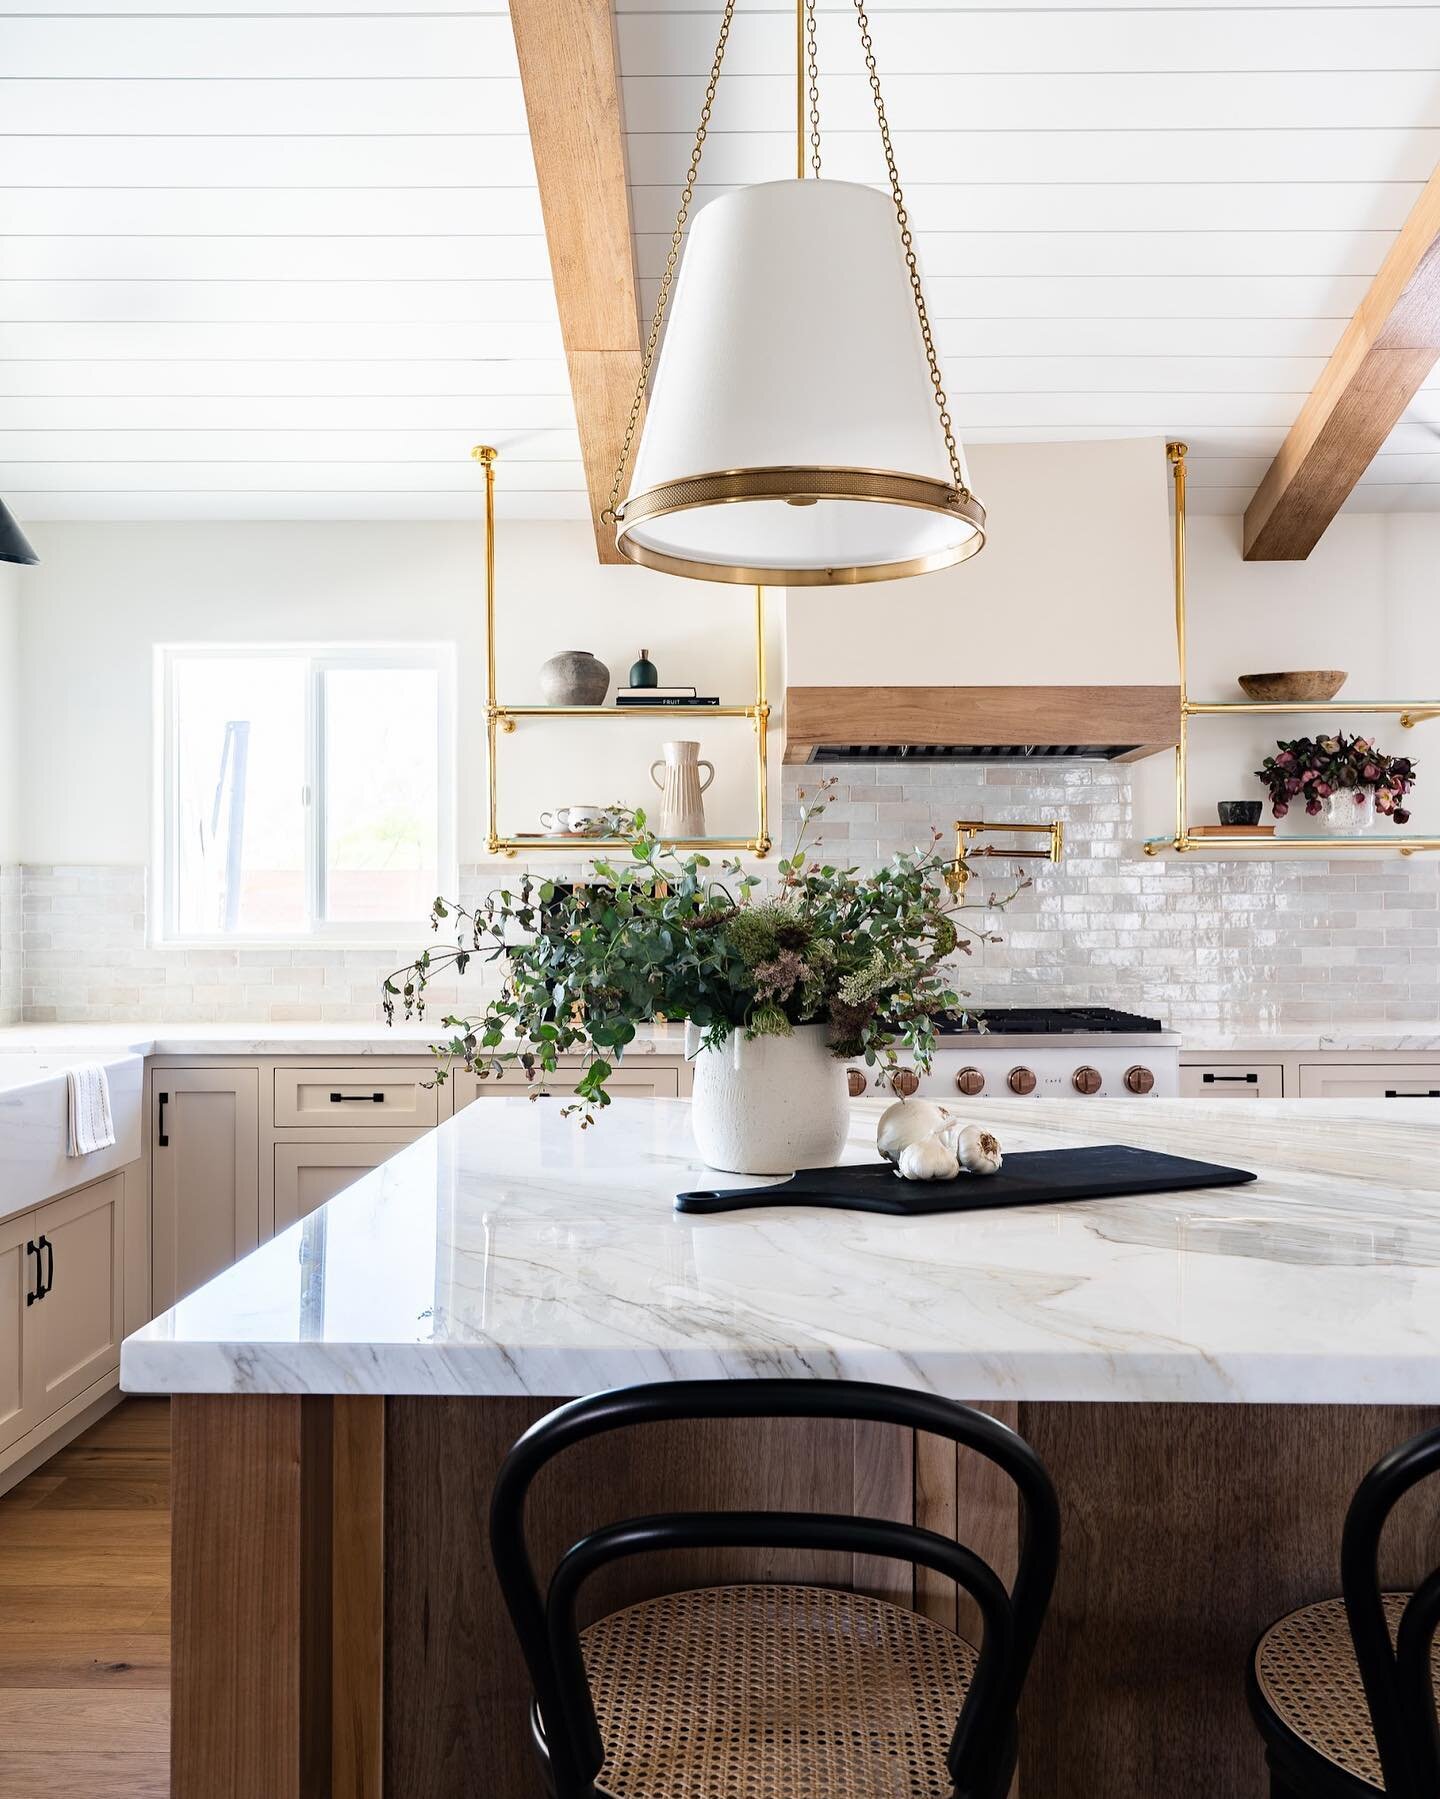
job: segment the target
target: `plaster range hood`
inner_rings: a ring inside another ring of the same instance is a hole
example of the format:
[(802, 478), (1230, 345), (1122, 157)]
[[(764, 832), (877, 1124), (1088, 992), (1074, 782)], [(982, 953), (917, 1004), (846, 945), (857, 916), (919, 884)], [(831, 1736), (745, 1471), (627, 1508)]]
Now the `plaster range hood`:
[(1134, 761), (1175, 747), (1180, 722), (1167, 457), (1159, 438), (1097, 442), (977, 446), (972, 455), (976, 490), (985, 492), (991, 523), (986, 555), (961, 566), (901, 583), (790, 592), (786, 600), (785, 762), (854, 761), (897, 764)]

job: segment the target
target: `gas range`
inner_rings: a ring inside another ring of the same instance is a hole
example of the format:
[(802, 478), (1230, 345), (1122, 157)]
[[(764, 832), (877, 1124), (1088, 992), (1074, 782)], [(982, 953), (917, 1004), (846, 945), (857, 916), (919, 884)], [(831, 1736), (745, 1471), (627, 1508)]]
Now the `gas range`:
[[(1175, 1097), (1179, 1091), (1179, 1034), (1165, 1030), (1159, 1020), (1103, 1007), (984, 1007), (978, 1013), (984, 1029), (964, 1013), (937, 1020), (938, 1049), (928, 1075), (905, 1068), (894, 1079), (896, 1090), (938, 1100), (948, 1097)], [(851, 1091), (858, 1094), (871, 1089), (876, 1077), (859, 1068), (850, 1071)]]

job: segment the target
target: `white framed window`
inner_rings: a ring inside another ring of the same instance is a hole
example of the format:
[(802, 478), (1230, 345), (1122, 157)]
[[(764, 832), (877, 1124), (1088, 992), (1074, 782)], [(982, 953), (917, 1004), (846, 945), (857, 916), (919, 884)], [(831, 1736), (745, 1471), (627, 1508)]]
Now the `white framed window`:
[(424, 925), (436, 894), (453, 890), (455, 871), (454, 650), (450, 645), (348, 646), (164, 645), (157, 650), (157, 787), (154, 890), (160, 898), (156, 933), (168, 941), (386, 937)]

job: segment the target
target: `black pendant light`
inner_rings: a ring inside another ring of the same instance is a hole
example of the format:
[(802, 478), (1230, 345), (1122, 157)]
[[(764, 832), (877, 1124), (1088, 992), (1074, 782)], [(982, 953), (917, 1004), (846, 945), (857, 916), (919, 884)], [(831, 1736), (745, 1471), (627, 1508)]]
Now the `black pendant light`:
[(0, 562), (27, 565), (37, 564), (39, 559), (20, 527), (1, 499), (0, 502)]

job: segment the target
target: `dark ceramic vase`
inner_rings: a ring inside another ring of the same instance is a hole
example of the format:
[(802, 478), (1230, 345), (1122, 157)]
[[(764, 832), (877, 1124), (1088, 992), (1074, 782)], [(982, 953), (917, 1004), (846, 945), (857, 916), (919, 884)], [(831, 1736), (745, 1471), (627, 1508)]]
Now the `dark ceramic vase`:
[(1229, 827), (1258, 825), (1260, 821), (1264, 802), (1255, 800), (1219, 802), (1217, 810), (1220, 824)]

